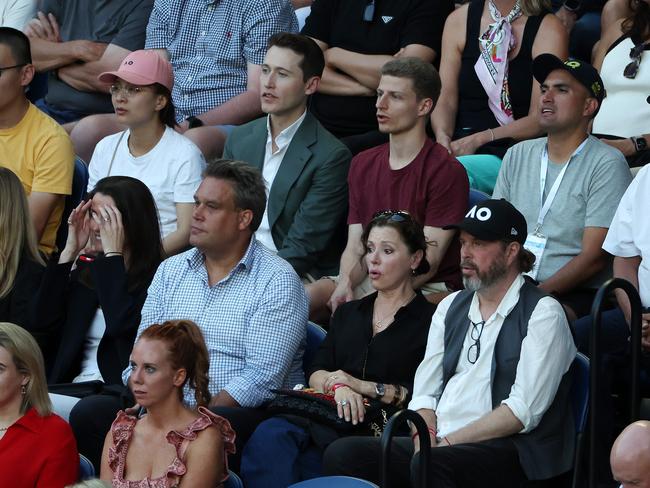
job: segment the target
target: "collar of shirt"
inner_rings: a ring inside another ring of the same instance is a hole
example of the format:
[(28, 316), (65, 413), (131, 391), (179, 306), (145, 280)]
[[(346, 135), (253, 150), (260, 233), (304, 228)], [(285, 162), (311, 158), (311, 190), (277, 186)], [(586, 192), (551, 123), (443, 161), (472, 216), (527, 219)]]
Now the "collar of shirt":
[[(278, 147), (278, 152), (282, 151), (287, 146), (288, 146), (305, 118), (307, 111), (305, 110), (301, 116), (289, 126), (280, 132), (275, 139), (276, 146)], [(266, 150), (268, 154), (273, 154), (272, 149), (273, 140), (270, 122), (270, 114), (267, 117), (267, 133)]]
[(30, 407), (25, 414), (16, 421), (12, 426), (20, 426), (25, 428), (37, 434), (41, 432), (42, 423), (42, 419), (37, 413), (35, 408)]
[[(226, 277), (222, 279), (219, 283), (226, 281), (236, 272), (241, 269), (244, 270), (250, 270), (253, 263), (254, 254), (257, 243), (254, 234), (250, 240), (249, 244), (246, 251), (242, 257)], [(207, 271), (205, 268), (205, 257), (203, 253), (195, 247), (187, 258), (188, 267), (196, 272), (205, 273), (205, 277), (207, 281)]]
[[(495, 321), (499, 317), (504, 320), (517, 303), (519, 299), (519, 291), (524, 282), (523, 276), (520, 273), (513, 282), (499, 304), (494, 314), (485, 321), (486, 326)], [(479, 302), (477, 293), (474, 293), (468, 314), (469, 320), (476, 324), (484, 320), (480, 312)]]

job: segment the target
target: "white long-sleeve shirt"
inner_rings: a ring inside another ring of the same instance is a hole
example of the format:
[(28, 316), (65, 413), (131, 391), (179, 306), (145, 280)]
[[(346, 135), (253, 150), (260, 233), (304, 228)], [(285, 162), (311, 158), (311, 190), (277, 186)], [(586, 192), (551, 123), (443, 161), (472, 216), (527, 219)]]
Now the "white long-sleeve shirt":
[[(440, 303), (432, 319), (425, 356), (416, 373), (413, 396), (409, 406), (410, 410), (427, 409), (435, 410), (437, 417), (437, 429), (439, 436), (445, 436), (480, 418), (492, 410), (492, 401), (490, 377), (494, 348), (504, 320), (519, 300), (519, 291), (524, 282), (523, 276), (515, 279), (493, 315), (486, 320), (480, 340), (480, 354), (475, 364), (471, 364), (468, 359), (468, 350), (474, 342), (470, 336), (472, 328), (469, 324), (456, 370), (443, 391), (444, 320), (448, 310), (456, 295), (452, 294)], [(521, 432), (528, 432), (537, 427), (543, 415), (552, 403), (563, 375), (567, 372), (576, 355), (576, 348), (562, 306), (552, 297), (544, 297), (539, 301), (530, 317), (527, 336), (523, 340), (515, 381), (509, 395), (502, 403), (507, 405), (524, 426)], [(468, 314), (468, 319), (476, 324), (482, 321), (479, 306), (478, 297), (475, 293)]]

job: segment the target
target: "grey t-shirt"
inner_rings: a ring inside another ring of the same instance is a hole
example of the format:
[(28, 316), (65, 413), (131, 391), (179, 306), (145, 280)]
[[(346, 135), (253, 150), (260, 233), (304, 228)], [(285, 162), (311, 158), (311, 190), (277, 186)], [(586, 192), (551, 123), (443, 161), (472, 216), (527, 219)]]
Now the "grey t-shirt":
[[(631, 180), (631, 175), (625, 159), (619, 151), (601, 142), (591, 135), (581, 152), (571, 159), (556, 196), (539, 231), (548, 238), (537, 277), (540, 282), (548, 279), (581, 251), (584, 227), (609, 227), (619, 202)], [(526, 218), (529, 233), (535, 229), (541, 206), (540, 189), (540, 172), (542, 151), (546, 143), (546, 137), (519, 143), (509, 149), (504, 158), (492, 198), (504, 198), (512, 203)], [(563, 165), (549, 161), (544, 193), (545, 199)], [(610, 273), (608, 268), (583, 284), (588, 287), (597, 287), (605, 281)]]
[[(146, 27), (153, 5), (153, 0), (45, 0), (41, 10), (46, 13), (52, 13), (56, 18), (60, 26), (60, 36), (63, 41), (84, 40), (113, 44), (131, 51), (144, 48)], [(107, 113), (113, 111), (110, 96), (103, 93), (79, 91), (59, 79), (53, 71), (48, 76), (48, 90), (46, 102), (56, 108), (72, 110), (83, 113)]]

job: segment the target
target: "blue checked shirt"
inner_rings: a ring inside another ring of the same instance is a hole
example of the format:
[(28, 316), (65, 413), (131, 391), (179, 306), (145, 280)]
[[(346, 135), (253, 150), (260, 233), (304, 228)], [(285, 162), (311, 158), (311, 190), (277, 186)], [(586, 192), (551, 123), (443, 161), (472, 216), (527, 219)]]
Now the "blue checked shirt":
[[(245, 254), (229, 275), (210, 288), (203, 255), (195, 248), (163, 261), (158, 269), (148, 291), (148, 296), (144, 305), (138, 335), (149, 325), (175, 319), (189, 319), (198, 324), (203, 333), (210, 357), (210, 391), (213, 396), (224, 388), (242, 407), (256, 407), (273, 397), (270, 389), (293, 386), (298, 383), (304, 383), (302, 360), (305, 344), (308, 309), (308, 301), (302, 284), (290, 265), (267, 249), (253, 238)], [(195, 406), (194, 392), (186, 387), (185, 402), (190, 406)], [(129, 366), (122, 375), (125, 385), (131, 370)]]
[(156, 0), (148, 23), (145, 48), (150, 49), (167, 49), (173, 68), (175, 80), (172, 96), (178, 121), (205, 113), (247, 90), (247, 63), (261, 65), (266, 51), (268, 38), (278, 32), (297, 32), (298, 24), (290, 0)]

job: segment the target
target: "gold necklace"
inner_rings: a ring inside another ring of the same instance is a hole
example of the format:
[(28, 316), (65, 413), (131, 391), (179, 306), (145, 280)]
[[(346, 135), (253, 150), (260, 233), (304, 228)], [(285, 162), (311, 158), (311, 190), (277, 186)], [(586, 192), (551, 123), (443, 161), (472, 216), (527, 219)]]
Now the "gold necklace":
[[(373, 307), (373, 324), (379, 332), (380, 331), (385, 328), (393, 322), (395, 313), (401, 308), (406, 305), (414, 299), (416, 295), (414, 292), (408, 299), (401, 303), (396, 307), (392, 309), (390, 313), (379, 320), (374, 319), (376, 312)], [(386, 323), (383, 323), (388, 319), (392, 317), (393, 319)]]

